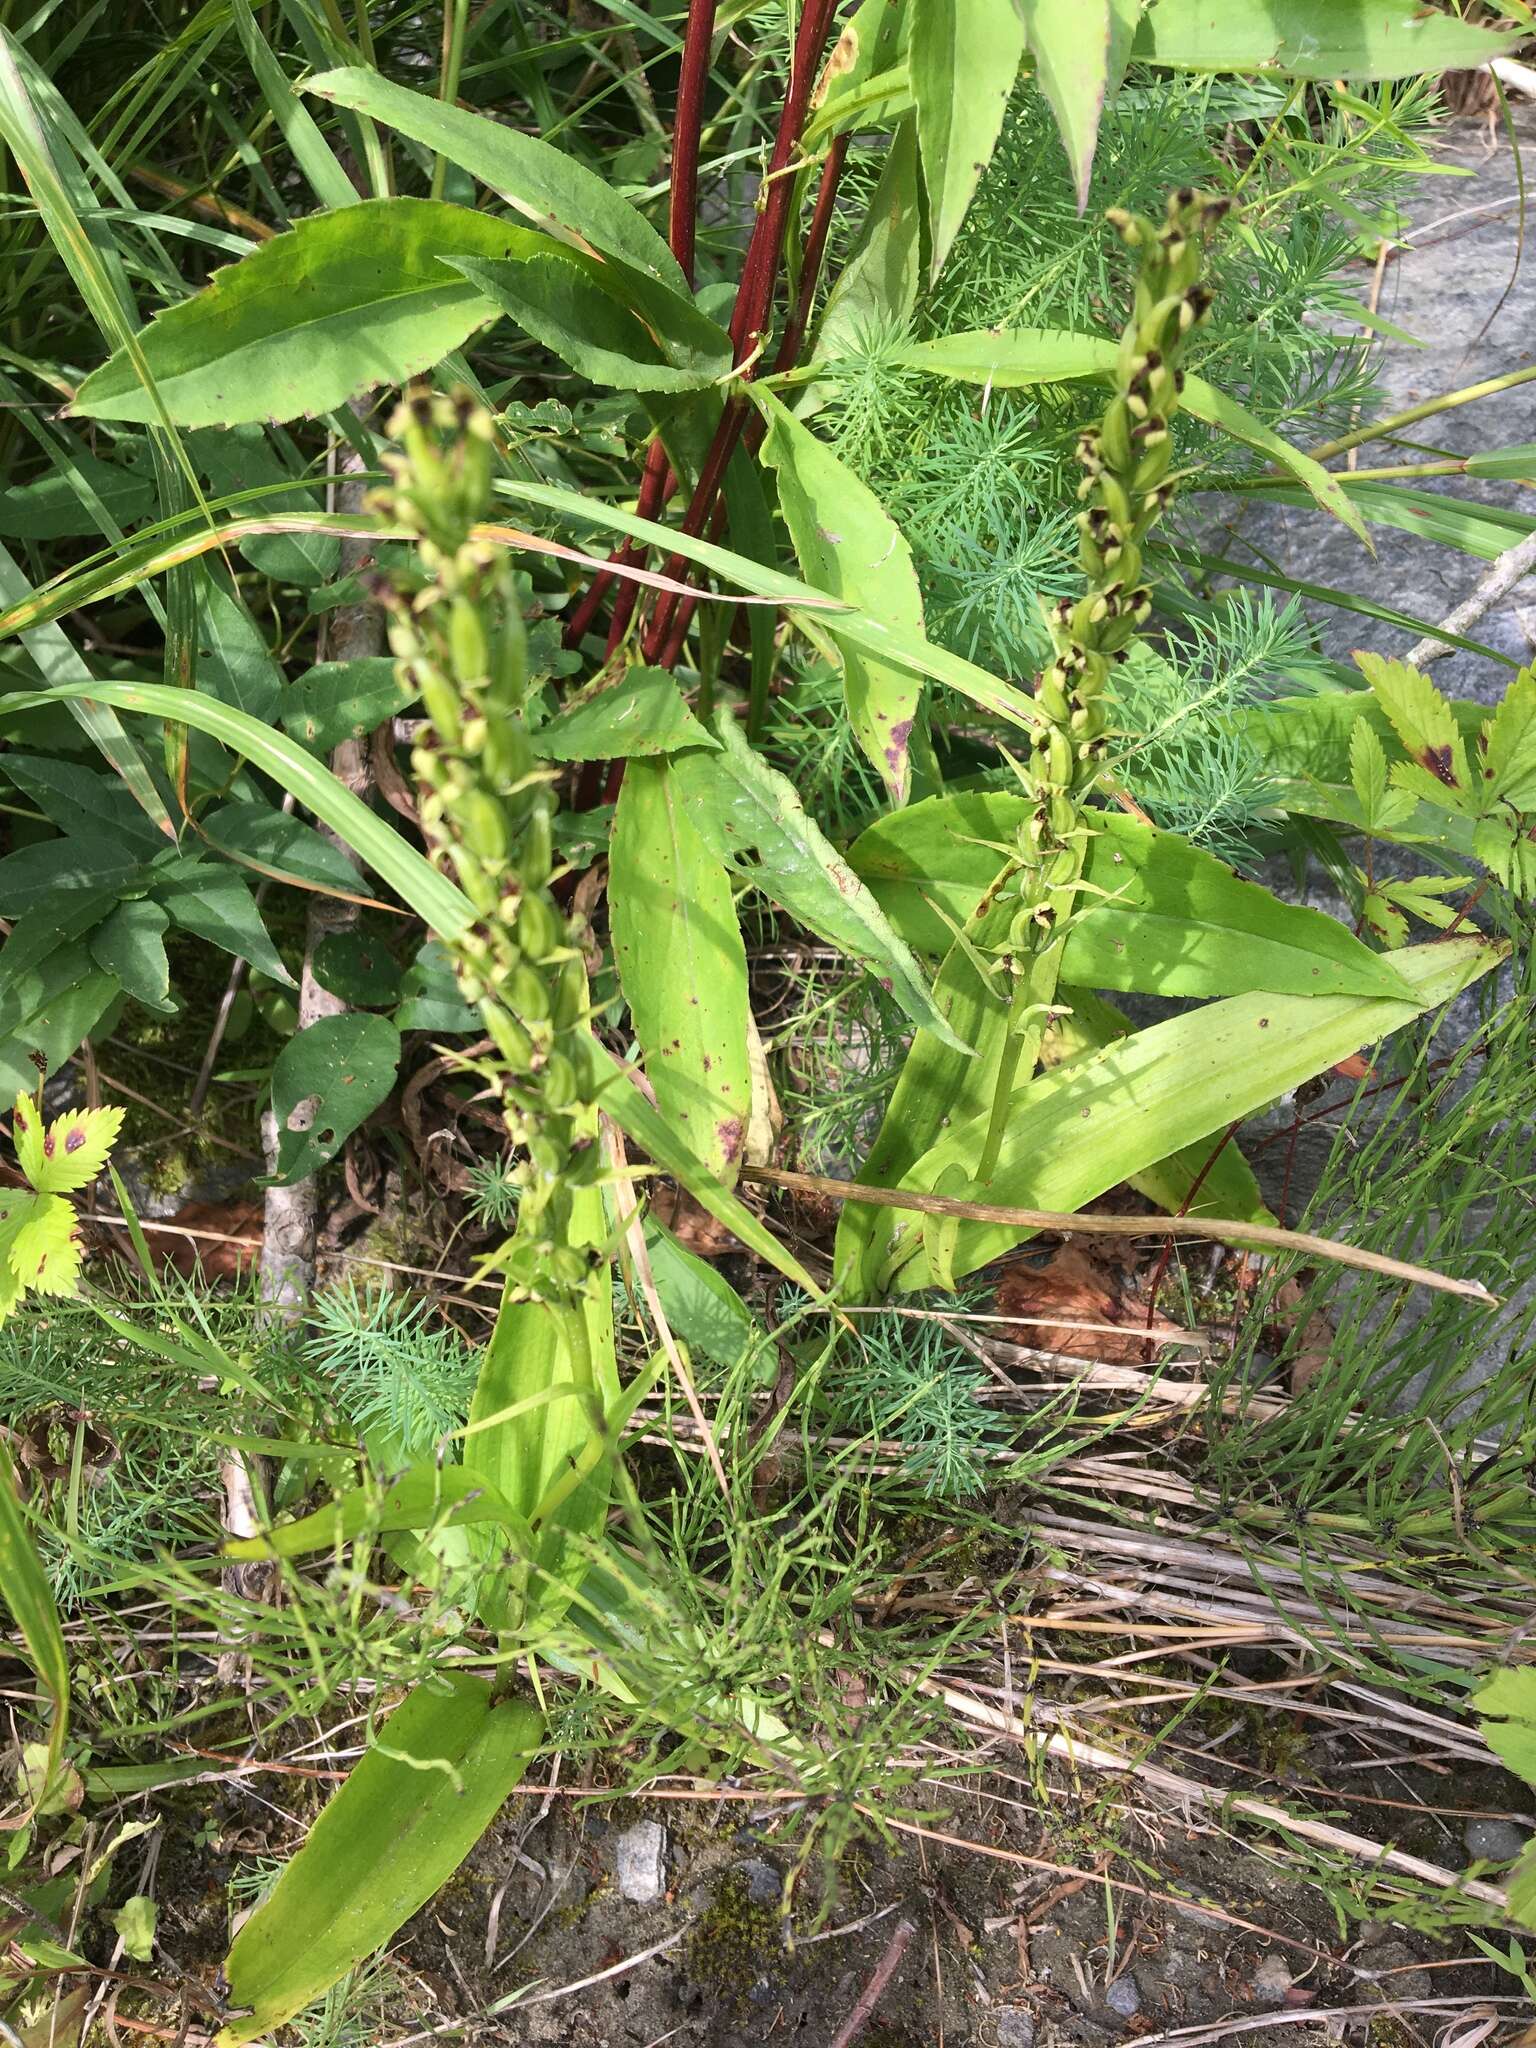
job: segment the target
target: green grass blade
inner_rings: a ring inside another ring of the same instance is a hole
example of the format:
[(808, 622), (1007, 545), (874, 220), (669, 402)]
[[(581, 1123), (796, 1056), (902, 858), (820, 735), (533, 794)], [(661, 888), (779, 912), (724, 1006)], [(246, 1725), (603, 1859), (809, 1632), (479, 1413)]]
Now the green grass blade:
[(14, 1468), (8, 1450), (0, 1443), (0, 1592), (53, 1705), (48, 1744), (48, 1777), (50, 1782), (61, 1761), (69, 1711), (69, 1674), (67, 1653), (54, 1598), (34, 1547), (17, 1497)]

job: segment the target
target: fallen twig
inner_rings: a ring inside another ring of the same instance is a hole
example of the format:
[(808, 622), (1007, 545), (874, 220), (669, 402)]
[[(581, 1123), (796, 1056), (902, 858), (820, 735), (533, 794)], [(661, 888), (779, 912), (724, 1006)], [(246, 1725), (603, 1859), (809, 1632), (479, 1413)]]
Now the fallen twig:
[(906, 1949), (917, 1930), (913, 1920), (904, 1917), (898, 1923), (885, 1950), (844, 2023), (833, 2040), (830, 2048), (848, 2048), (864, 2030), (891, 1981)]
[(742, 1167), (740, 1178), (835, 1199), (1028, 1229), (1122, 1237), (1196, 1236), (1251, 1247), (1260, 1246), (1303, 1254), (1497, 1306), (1499, 1301), (1480, 1282), (1455, 1278), (1421, 1266), (1312, 1234), (1238, 1220), (1201, 1217), (1128, 1216), (1094, 1212), (1057, 1212), (972, 1202), (956, 1198), (890, 1189), (767, 1167)]

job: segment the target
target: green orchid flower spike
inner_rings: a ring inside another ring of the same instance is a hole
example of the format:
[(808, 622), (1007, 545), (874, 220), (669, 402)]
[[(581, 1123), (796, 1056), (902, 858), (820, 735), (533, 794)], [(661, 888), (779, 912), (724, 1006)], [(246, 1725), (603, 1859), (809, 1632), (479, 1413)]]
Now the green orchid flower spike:
[(17, 1160), (31, 1191), (0, 1191), (0, 1321), (6, 1320), (28, 1292), (62, 1296), (76, 1293), (82, 1258), (75, 1207), (65, 1197), (88, 1186), (104, 1168), (124, 1120), (121, 1108), (70, 1111), (45, 1129), (39, 1108), (24, 1094), (16, 1100), (12, 1128)]

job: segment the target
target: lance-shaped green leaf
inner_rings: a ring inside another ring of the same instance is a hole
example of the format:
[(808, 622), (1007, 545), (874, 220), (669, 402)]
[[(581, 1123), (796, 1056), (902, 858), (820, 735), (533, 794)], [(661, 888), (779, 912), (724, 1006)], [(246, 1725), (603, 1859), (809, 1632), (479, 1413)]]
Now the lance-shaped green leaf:
[(1301, 78), (1367, 80), (1416, 76), (1477, 67), (1525, 38), (1526, 29), (1493, 31), (1457, 18), (1452, 11), (1422, 4), (1422, 0), (1158, 0), (1144, 12), (1131, 52), (1138, 60), (1196, 72), (1275, 72)]
[[(1282, 901), (1266, 888), (1239, 879), (1223, 862), (1177, 837), (1115, 813), (1093, 811), (1083, 899), (1067, 941), (1061, 973), (1073, 985), (1170, 996), (1226, 996), (1256, 989), (1295, 994), (1410, 995), (1400, 976), (1334, 917)], [(897, 931), (921, 953), (947, 954), (955, 927), (969, 918), (1028, 819), (1029, 804), (1009, 791), (972, 791), (931, 798), (869, 826), (849, 850), (849, 862), (870, 886)]]
[(307, 219), (216, 274), (202, 292), (160, 313), (138, 337), (136, 347), (155, 390), (148, 390), (128, 349), (121, 349), (81, 384), (70, 411), (90, 418), (158, 422), (157, 402), (176, 424), (192, 427), (287, 419), (330, 411), (360, 391), (402, 382), (438, 362), (496, 314), (481, 292), (440, 259), (447, 256), (498, 257), (537, 238), (505, 221), (443, 202), (401, 198), (366, 202)]
[(299, 1852), (285, 1865), (274, 1892), (239, 1930), (225, 1965), (232, 2006), (243, 2009), (217, 2035), (217, 2048), (236, 2048), (269, 2033), (326, 1992), (341, 1976), (378, 1950), (453, 1875), (521, 1778), (540, 1737), (542, 1716), (522, 1701), (495, 1702), (484, 1680), (457, 1675), (422, 1684), (381, 1728), (373, 1743), (319, 1816)]
[(678, 1129), (697, 1158), (729, 1185), (739, 1165), (751, 1106), (746, 958), (726, 868), (691, 823), (688, 793), (667, 761), (631, 761), (617, 802), (610, 861), (609, 894), (613, 943), (621, 982), (659, 1109)]
[[(919, 586), (908, 545), (872, 491), (774, 396), (755, 387), (753, 394), (769, 425), (761, 457), (777, 474), (779, 503), (803, 574), (811, 584), (891, 622), (899, 631), (921, 637), (924, 630)], [(860, 744), (880, 774), (894, 804), (904, 804), (910, 783), (910, 740), (921, 697), (921, 680), (898, 664), (874, 660), (840, 638), (832, 621), (828, 633), (841, 656), (849, 718)]]
[[(216, 739), (253, 762), (324, 821), (369, 866), (402, 896), (442, 936), (452, 938), (469, 926), (473, 913), (466, 897), (294, 740), (231, 706), (196, 692), (150, 684), (106, 682), (64, 686), (48, 692), (13, 693), (4, 698), (3, 711), (31, 710), (66, 697), (79, 697), (189, 726)], [(166, 892), (158, 892), (177, 921), (197, 930), (188, 904), (172, 904)]]
[(223, 1554), (242, 1561), (293, 1558), (334, 1551), (365, 1536), (488, 1523), (504, 1527), (512, 1538), (526, 1546), (527, 1532), (513, 1508), (479, 1469), (425, 1462), (411, 1467), (382, 1488), (351, 1488), (322, 1507), (294, 1520), (278, 1523), (259, 1536), (227, 1540)]
[[(1011, 1097), (1007, 1131), (992, 1180), (967, 1191), (973, 1200), (1069, 1213), (1169, 1155), (1219, 1132), (1337, 1063), (1446, 1002), (1504, 958), (1508, 949), (1474, 936), (1408, 949), (1386, 956), (1412, 990), (1412, 1000), (1253, 994), (1227, 999), (1135, 1033), (1087, 1059), (1038, 1075)], [(889, 1210), (876, 1230), (884, 1282), (903, 1292), (933, 1284), (920, 1227)], [(983, 1124), (976, 1118), (952, 1128), (913, 1166), (906, 1185), (931, 1190), (953, 1167), (963, 1175), (980, 1150)], [(1009, 1225), (961, 1223), (952, 1271), (958, 1276), (985, 1264), (1031, 1233)]]
[(494, 261), (445, 254), (444, 260), (487, 298), (580, 374), (601, 385), (633, 391), (679, 392), (709, 388), (730, 371), (730, 337), (686, 296), (616, 264), (604, 264), (544, 237), (531, 235), (516, 256)]
[(953, 1043), (953, 1035), (936, 1008), (916, 959), (892, 929), (874, 897), (807, 814), (792, 784), (759, 757), (726, 711), (720, 711), (716, 729), (723, 743), (721, 753), (684, 753), (673, 757), (672, 768), (689, 815), (707, 846), (742, 879), (752, 882), (794, 919), (887, 982), (893, 998), (912, 1019)]
[(1121, 82), (1143, 0), (1019, 0), (1027, 45), (1034, 58), (1039, 83), (1051, 106), (1072, 172), (1079, 214), (1086, 205), (1101, 116), (1107, 99)]
[(52, 1704), (47, 1751), (46, 1781), (51, 1781), (61, 1760), (69, 1713), (69, 1673), (67, 1653), (54, 1598), (32, 1542), (17, 1496), (14, 1470), (8, 1450), (0, 1443), (0, 1597)]
[(564, 761), (585, 761), (666, 755), (687, 748), (712, 748), (716, 742), (688, 707), (671, 673), (655, 668), (637, 667), (627, 670), (616, 684), (563, 710), (538, 730), (537, 745), (542, 758)]
[[(1128, 1185), (1165, 1212), (1271, 1224), (1276, 1221), (1235, 1138), (1223, 1143), (1224, 1134), (1194, 1142), (1128, 1178)], [(1137, 1027), (1113, 1005), (1086, 990), (1062, 987), (1058, 994), (1067, 1011), (1048, 1035), (1042, 1058), (1049, 1068), (1096, 1054), (1102, 1048), (1132, 1035)]]
[(909, 68), (927, 203), (930, 245), (929, 279), (936, 280), (998, 139), (1023, 52), (1023, 33), (1014, 0), (924, 0), (912, 13)]
[(379, 121), (447, 158), (489, 187), (536, 226), (562, 236), (575, 247), (596, 250), (670, 285), (687, 289), (683, 273), (665, 240), (605, 179), (553, 145), (497, 121), (398, 85), (366, 67), (328, 71), (305, 81), (301, 90)]
[[(1054, 329), (1001, 329), (964, 332), (909, 346), (898, 359), (909, 366), (938, 375), (997, 388), (1014, 388), (1113, 373), (1119, 345), (1106, 337)], [(1186, 374), (1180, 402), (1182, 409), (1268, 457), (1302, 483), (1317, 503), (1371, 546), (1365, 523), (1340, 482), (1321, 465), (1275, 433), (1237, 401), (1195, 374)]]

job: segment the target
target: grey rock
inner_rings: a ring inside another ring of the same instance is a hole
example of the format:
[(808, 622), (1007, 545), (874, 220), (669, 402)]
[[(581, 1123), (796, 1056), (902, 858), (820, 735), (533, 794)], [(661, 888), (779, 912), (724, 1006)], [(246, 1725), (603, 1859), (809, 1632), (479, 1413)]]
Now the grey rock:
[(1357, 1973), (1363, 1997), (1372, 1995), (1369, 1988), (1374, 1982), (1376, 1994), (1387, 2001), (1406, 2003), (1431, 1997), (1438, 1987), (1431, 1971), (1416, 1967), (1420, 1959), (1405, 1941), (1394, 1940), (1374, 1945), (1369, 1952), (1369, 1968), (1359, 1967)]
[(1029, 2012), (1020, 2007), (1005, 2007), (999, 2009), (996, 2015), (997, 2048), (1035, 2048), (1036, 2036), (1035, 2021)]
[(1136, 2016), (1140, 2009), (1141, 2002), (1139, 1990), (1133, 1977), (1128, 1974), (1117, 1979), (1106, 1992), (1105, 2003), (1108, 2009), (1120, 2017), (1128, 2020)]
[(647, 1820), (634, 1824), (618, 1836), (615, 1845), (615, 1871), (620, 1894), (628, 1903), (654, 1904), (665, 1892), (666, 1832), (660, 1824)]
[(1293, 1981), (1290, 1967), (1279, 1954), (1268, 1954), (1261, 1959), (1253, 1972), (1252, 1981), (1253, 1996), (1258, 2002), (1277, 2005), (1283, 2003)]
[(1468, 1821), (1463, 1832), (1468, 1858), (1489, 1862), (1508, 1862), (1520, 1857), (1530, 1837), (1528, 1831), (1507, 1820), (1478, 1818)]
[(746, 1878), (749, 1902), (756, 1905), (773, 1905), (778, 1903), (782, 1890), (782, 1881), (779, 1871), (763, 1857), (752, 1857), (739, 1864), (740, 1873)]

